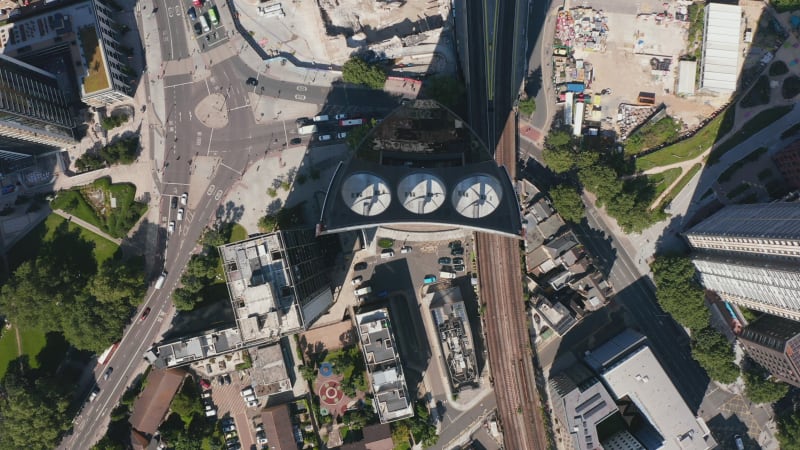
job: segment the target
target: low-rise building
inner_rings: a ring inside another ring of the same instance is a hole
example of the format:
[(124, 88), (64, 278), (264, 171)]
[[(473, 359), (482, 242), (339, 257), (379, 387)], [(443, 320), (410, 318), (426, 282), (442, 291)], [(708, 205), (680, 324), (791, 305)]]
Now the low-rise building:
[(270, 450), (296, 450), (298, 446), (295, 439), (294, 428), (292, 423), (289, 405), (286, 403), (266, 408), (261, 413), (261, 418), (264, 428), (264, 432), (268, 441)]
[(457, 391), (463, 388), (477, 386), (479, 375), (474, 345), (467, 312), (458, 287), (452, 287), (445, 290), (434, 292), (430, 308), (434, 323), (438, 332), (439, 342), (447, 368), (452, 390)]
[(396, 346), (389, 319), (388, 310), (380, 309), (356, 315), (356, 319), (360, 341), (370, 381), (371, 388), (381, 423), (386, 423), (414, 416), (413, 404), (410, 399), (399, 355), (396, 350)]
[(265, 404), (273, 403), (272, 399), (289, 400), (293, 397), (291, 380), (287, 368), (281, 344), (274, 344), (249, 350), (252, 367), (248, 370), (255, 395)]
[(150, 439), (154, 436), (169, 410), (170, 405), (173, 398), (180, 388), (186, 375), (185, 371), (181, 369), (155, 369), (150, 372), (146, 380), (146, 386), (134, 403), (133, 412), (129, 418), (132, 428), (145, 438)]

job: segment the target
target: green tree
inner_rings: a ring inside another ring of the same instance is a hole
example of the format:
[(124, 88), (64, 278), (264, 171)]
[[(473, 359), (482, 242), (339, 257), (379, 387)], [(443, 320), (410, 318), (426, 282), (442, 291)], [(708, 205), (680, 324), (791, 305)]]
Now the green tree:
[(767, 379), (768, 374), (766, 370), (750, 359), (748, 362), (747, 370), (743, 372), (745, 384), (745, 394), (748, 399), (754, 403), (774, 403), (784, 397), (788, 392), (789, 386), (785, 383), (781, 382), (777, 382)]
[(558, 174), (564, 173), (569, 171), (575, 166), (575, 154), (570, 150), (566, 148), (545, 148), (543, 151), (543, 158), (546, 165), (554, 172)]
[(693, 331), (701, 330), (708, 326), (711, 314), (705, 306), (703, 290), (697, 284), (694, 279), (695, 269), (688, 257), (678, 256), (658, 256), (651, 266), (656, 286), (656, 296), (661, 307), (674, 318), (677, 322)]
[(123, 445), (113, 440), (110, 436), (106, 435), (91, 449), (94, 450), (124, 450), (127, 448)]
[(171, 411), (179, 415), (185, 424), (191, 423), (193, 416), (203, 414), (203, 408), (195, 384), (191, 382), (184, 382), (180, 391), (173, 399), (170, 406)]
[(125, 261), (113, 258), (106, 261), (100, 268), (98, 272), (92, 279), (88, 286), (88, 291), (102, 303), (122, 303), (129, 306), (136, 306), (140, 304), (145, 291), (144, 272), (141, 265), (134, 264), (140, 260), (131, 260)]
[(316, 378), (317, 374), (316, 370), (312, 366), (302, 365), (300, 368), (301, 375), (303, 379), (309, 382), (311, 382)]
[(545, 146), (547, 147), (554, 148), (571, 147), (573, 139), (569, 132), (562, 130), (558, 130), (550, 133), (546, 136), (545, 141)]
[(208, 247), (217, 247), (223, 245), (227, 243), (227, 238), (220, 228), (215, 227), (213, 228), (207, 228), (202, 237), (201, 240), (202, 245)]
[(411, 430), (407, 420), (402, 420), (400, 421), (396, 421), (391, 423), (391, 434), (393, 443), (396, 448), (400, 447), (404, 444), (408, 444), (410, 440), (411, 434)]
[(374, 414), (371, 408), (365, 408), (361, 410), (349, 411), (343, 416), (343, 423), (352, 430), (358, 430), (362, 429), (367, 425), (374, 421)]
[(343, 66), (342, 76), (344, 81), (348, 83), (363, 85), (373, 89), (383, 89), (387, 78), (386, 73), (379, 67), (375, 65), (370, 65), (360, 58), (356, 57), (351, 57)]
[(781, 450), (800, 450), (800, 416), (795, 412), (778, 419), (778, 431), (777, 436)]
[(270, 232), (274, 231), (274, 230), (277, 225), (277, 216), (273, 215), (266, 215), (259, 218), (258, 223), (259, 230), (263, 232)]
[(173, 293), (172, 300), (177, 310), (182, 311), (192, 311), (202, 300), (197, 293), (188, 290), (184, 288), (177, 288)]
[(574, 223), (579, 223), (585, 216), (585, 207), (578, 191), (574, 187), (563, 184), (558, 185), (551, 189), (549, 193), (555, 208), (562, 218)]
[(536, 108), (535, 99), (533, 98), (527, 98), (519, 101), (519, 109), (520, 113), (526, 116), (530, 116), (535, 112)]
[(68, 397), (59, 391), (52, 382), (46, 379), (40, 379), (33, 381), (26, 378), (19, 373), (10, 371), (6, 375), (3, 384), (4, 395), (0, 397), (0, 449), (46, 448), (56, 448), (61, 433), (69, 428), (70, 420), (66, 413), (69, 402)]
[(724, 384), (729, 384), (736, 381), (740, 373), (739, 368), (734, 363), (735, 355), (732, 346), (722, 334), (713, 328), (708, 327), (701, 330), (693, 335), (692, 350), (692, 356), (706, 371), (711, 378)]

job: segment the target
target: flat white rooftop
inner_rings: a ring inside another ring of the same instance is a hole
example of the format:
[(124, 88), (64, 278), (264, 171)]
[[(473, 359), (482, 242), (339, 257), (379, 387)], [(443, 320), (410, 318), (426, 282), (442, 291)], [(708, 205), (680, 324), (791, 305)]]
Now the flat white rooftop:
[(687, 450), (704, 450), (715, 447), (716, 443), (710, 435), (701, 420), (695, 417), (648, 346), (643, 346), (616, 364), (607, 369), (602, 375), (612, 393), (619, 399), (628, 396), (664, 438), (663, 449)]

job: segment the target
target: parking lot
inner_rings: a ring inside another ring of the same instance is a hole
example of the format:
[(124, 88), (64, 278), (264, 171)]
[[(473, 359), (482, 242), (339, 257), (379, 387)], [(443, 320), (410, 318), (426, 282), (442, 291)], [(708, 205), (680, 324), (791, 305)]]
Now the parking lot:
[(202, 53), (222, 44), (228, 40), (228, 32), (221, 20), (219, 9), (215, 2), (211, 1), (195, 0), (185, 0), (186, 8), (186, 12), (185, 17)]
[(217, 419), (222, 420), (229, 417), (233, 418), (241, 448), (248, 449), (255, 444), (255, 429), (254, 422), (260, 422), (260, 407), (247, 408), (243, 398), (240, 394), (245, 387), (250, 385), (249, 377), (240, 375), (237, 371), (230, 374), (232, 383), (223, 385), (219, 383), (218, 377), (213, 378), (210, 390), (211, 394), (211, 399), (217, 410)]

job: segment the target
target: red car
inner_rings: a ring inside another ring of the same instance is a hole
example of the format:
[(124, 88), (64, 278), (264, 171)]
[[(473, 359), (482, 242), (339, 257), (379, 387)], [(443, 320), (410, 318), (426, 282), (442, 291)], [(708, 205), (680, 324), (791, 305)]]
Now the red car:
[(205, 379), (201, 379), (199, 383), (202, 388), (204, 389), (208, 389), (211, 387), (210, 383), (206, 380)]
[(197, 7), (202, 7), (202, 0), (193, 0), (193, 5)]
[(147, 318), (152, 308), (148, 307), (146, 308), (145, 308), (140, 317), (140, 320), (143, 321)]

